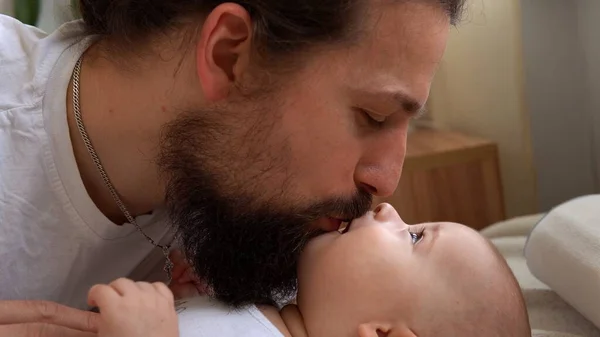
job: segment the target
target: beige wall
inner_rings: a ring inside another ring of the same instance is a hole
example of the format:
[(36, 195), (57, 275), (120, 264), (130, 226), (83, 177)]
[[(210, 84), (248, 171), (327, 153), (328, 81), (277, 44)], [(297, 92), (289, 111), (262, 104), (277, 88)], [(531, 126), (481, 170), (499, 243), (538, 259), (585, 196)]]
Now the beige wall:
[(472, 0), (465, 21), (452, 31), (447, 51), (432, 89), (430, 107), (433, 118), (437, 124), (470, 134), (485, 137), (497, 142), (499, 147), (506, 208), (508, 217), (536, 212), (535, 174), (533, 169), (529, 125), (524, 97), (523, 61), (521, 46), (520, 8), (518, 0)]

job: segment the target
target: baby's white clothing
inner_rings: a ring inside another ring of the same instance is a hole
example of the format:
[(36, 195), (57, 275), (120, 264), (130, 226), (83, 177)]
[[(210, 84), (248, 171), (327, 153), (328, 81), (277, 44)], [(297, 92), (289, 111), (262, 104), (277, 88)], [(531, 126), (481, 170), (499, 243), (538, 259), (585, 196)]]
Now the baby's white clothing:
[(177, 309), (179, 317), (180, 337), (283, 337), (283, 335), (260, 311), (257, 307), (253, 305), (241, 309), (233, 310), (218, 302), (207, 297), (197, 297), (177, 302)]

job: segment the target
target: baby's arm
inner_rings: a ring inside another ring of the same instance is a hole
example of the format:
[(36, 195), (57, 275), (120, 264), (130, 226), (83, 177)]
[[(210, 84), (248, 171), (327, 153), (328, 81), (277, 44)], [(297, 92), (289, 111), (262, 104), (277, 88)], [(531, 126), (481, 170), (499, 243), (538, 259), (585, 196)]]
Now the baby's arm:
[(174, 300), (172, 292), (162, 283), (135, 282), (123, 278), (115, 281), (108, 285), (96, 285), (90, 289), (88, 297), (88, 305), (100, 307), (100, 321), (98, 337), (179, 337), (178, 321), (174, 306)]

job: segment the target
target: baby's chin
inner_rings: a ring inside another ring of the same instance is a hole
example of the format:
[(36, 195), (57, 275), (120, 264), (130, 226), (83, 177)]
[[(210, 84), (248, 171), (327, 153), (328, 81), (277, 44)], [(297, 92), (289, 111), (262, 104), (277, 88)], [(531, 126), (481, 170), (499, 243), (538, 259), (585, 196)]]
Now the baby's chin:
[(298, 276), (298, 299), (304, 294), (303, 289), (309, 289), (310, 287), (309, 277), (314, 277), (322, 271), (323, 263), (325, 259), (331, 262), (333, 257), (329, 250), (334, 247), (336, 238), (340, 238), (342, 234), (335, 232), (330, 232), (321, 235), (310, 240), (304, 248), (298, 260), (298, 268), (297, 272)]

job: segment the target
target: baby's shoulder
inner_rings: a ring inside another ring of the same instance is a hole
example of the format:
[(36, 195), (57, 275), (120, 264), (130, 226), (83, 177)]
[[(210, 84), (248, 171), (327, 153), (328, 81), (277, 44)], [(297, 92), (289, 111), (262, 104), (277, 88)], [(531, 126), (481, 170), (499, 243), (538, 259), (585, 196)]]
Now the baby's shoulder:
[(248, 306), (236, 309), (231, 309), (217, 301), (204, 296), (176, 301), (176, 308), (179, 319), (180, 337), (212, 337), (216, 336), (225, 337), (243, 336), (252, 337), (281, 337), (283, 336), (271, 322), (260, 312), (256, 306)]

